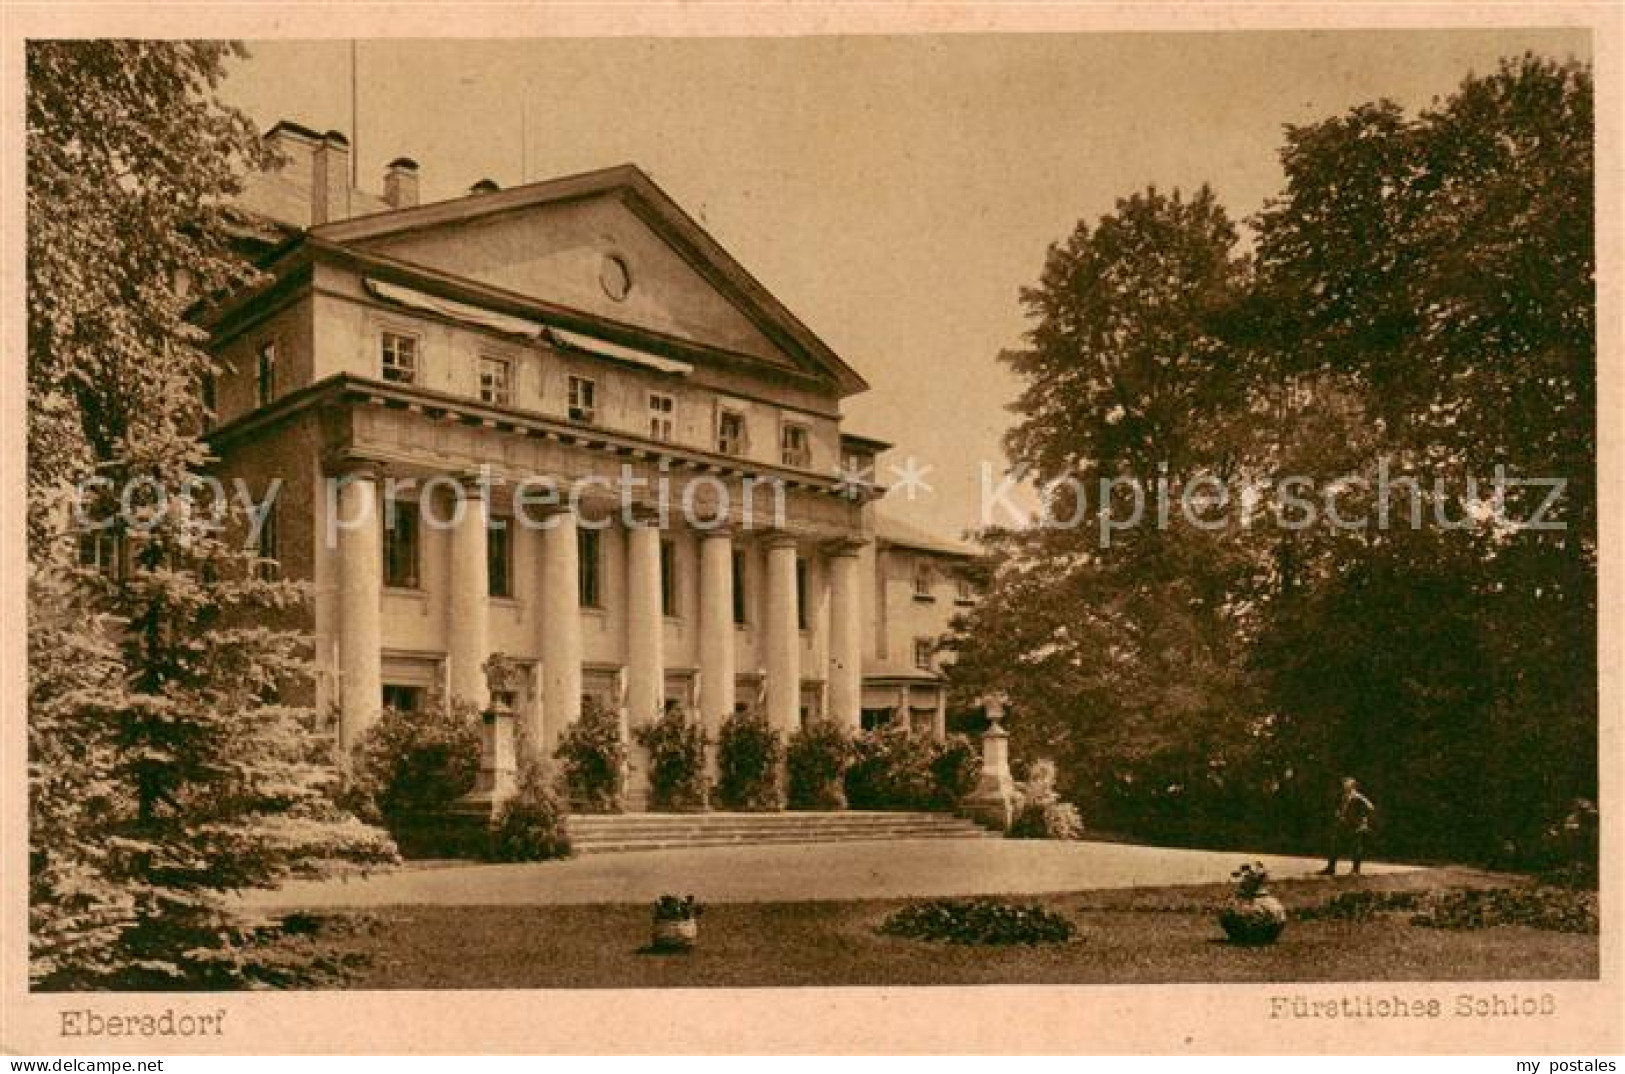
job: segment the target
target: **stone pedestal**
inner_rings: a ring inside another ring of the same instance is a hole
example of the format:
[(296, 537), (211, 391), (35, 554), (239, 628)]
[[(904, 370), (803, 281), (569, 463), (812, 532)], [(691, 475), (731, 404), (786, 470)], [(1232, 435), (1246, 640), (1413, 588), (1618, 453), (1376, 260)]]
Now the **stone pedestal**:
[(961, 807), (962, 812), (984, 824), (1002, 830), (1008, 830), (1014, 818), (1015, 787), (1008, 763), (1008, 736), (1000, 724), (1000, 716), (990, 706), (989, 713), (990, 726), (982, 739), (982, 767), (977, 786)]
[[(474, 789), (460, 800), (462, 805), (488, 811), (493, 821), (502, 804), (514, 795), (517, 789), (518, 758), (516, 741), (517, 733), (514, 712), (500, 701), (493, 701), (481, 715), (481, 762)], [(513, 663), (501, 653), (494, 653), (480, 666), (483, 673), (480, 689), (489, 697), (502, 698), (513, 689), (520, 673)]]
[(462, 801), (489, 808), (494, 816), (500, 805), (515, 794), (517, 779), (517, 761), (515, 743), (515, 725), (513, 713), (503, 710), (487, 710), (482, 719), (481, 767), (474, 788)]

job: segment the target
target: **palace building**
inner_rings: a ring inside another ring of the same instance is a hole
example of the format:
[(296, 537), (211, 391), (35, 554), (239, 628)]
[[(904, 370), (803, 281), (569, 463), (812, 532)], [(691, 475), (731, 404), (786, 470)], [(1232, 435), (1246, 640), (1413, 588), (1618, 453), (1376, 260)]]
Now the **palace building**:
[(505, 190), (483, 182), (463, 197), (420, 205), (417, 165), (403, 157), (390, 165), (379, 197), (352, 188), (346, 140), (283, 122), (267, 134), (288, 160), (280, 172), (256, 177), (241, 200), (242, 241), (264, 272), (262, 283), (219, 306), (207, 321), (221, 371), (206, 389), (217, 470), (263, 493), (281, 483), (257, 541), (271, 569), (314, 583), (306, 628), (316, 641), (316, 703), (347, 748), (386, 705), (410, 710), (441, 694), (488, 706), (486, 661), (499, 652), (520, 670), (505, 704), (522, 733), (550, 749), (590, 696), (618, 710), (633, 727), (678, 702), (712, 730), (739, 705), (759, 705), (786, 735), (809, 716), (828, 715), (856, 728), (902, 717), (941, 736), (947, 707), (934, 644), (973, 593), (962, 569), (975, 550), (880, 517), (876, 461), (889, 444), (843, 431), (840, 405), (867, 383), (759, 283), (643, 172), (631, 164)]

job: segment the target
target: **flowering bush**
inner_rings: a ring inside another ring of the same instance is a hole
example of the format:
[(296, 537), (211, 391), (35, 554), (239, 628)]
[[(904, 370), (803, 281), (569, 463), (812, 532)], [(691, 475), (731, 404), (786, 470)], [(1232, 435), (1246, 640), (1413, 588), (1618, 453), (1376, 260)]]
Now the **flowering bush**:
[(1244, 863), (1230, 875), (1237, 881), (1237, 895), (1242, 898), (1252, 898), (1265, 893), (1269, 877), (1266, 866), (1260, 861)]
[(1035, 904), (1021, 905), (985, 899), (961, 900), (948, 899), (915, 904), (903, 908), (890, 915), (880, 927), (882, 933), (915, 939), (965, 945), (996, 945), (1056, 943), (1068, 941), (1076, 935), (1076, 928), (1070, 919)]
[(718, 767), (717, 796), (721, 804), (728, 809), (759, 812), (782, 810), (785, 804), (782, 773), (785, 751), (780, 735), (759, 708), (729, 714), (719, 729), (717, 763)]
[(809, 722), (791, 737), (786, 751), (789, 806), (793, 809), (816, 810), (842, 810), (848, 805), (844, 784), (846, 773), (854, 760), (855, 750), (852, 738), (842, 724), (832, 719), (816, 719)]
[(473, 788), (482, 762), (478, 713), (468, 704), (435, 704), (415, 713), (386, 709), (355, 746), (348, 786), (342, 794), (342, 804), (366, 820), (376, 821), (408, 814), (440, 811)]
[(707, 809), (707, 783), (704, 770), (705, 733), (698, 723), (690, 721), (681, 706), (674, 706), (666, 711), (659, 719), (636, 729), (634, 736), (649, 752), (650, 806), (657, 811), (698, 812)]
[(561, 761), (570, 800), (583, 813), (620, 813), (624, 807), (625, 777), (627, 754), (621, 735), (619, 715), (596, 699), (591, 697), (584, 699), (580, 718), (565, 730), (554, 756)]
[(553, 773), (541, 761), (531, 761), (522, 766), (515, 794), (500, 809), (490, 835), (488, 856), (491, 860), (507, 862), (533, 861), (567, 857), (572, 852), (567, 830), (567, 803), (557, 791)]
[(1562, 932), (1597, 934), (1600, 926), (1599, 905), (1596, 892), (1545, 886), (1515, 888), (1469, 889), (1432, 893), (1410, 920), (1412, 925), (1455, 930), (1478, 929), (1506, 925), (1517, 925)]
[(1012, 838), (1076, 840), (1083, 837), (1083, 823), (1075, 806), (1061, 800), (1055, 789), (1056, 766), (1046, 759), (1033, 763), (1016, 805), (1015, 816), (1007, 835)]
[(653, 909), (653, 920), (658, 921), (676, 921), (696, 919), (703, 913), (703, 907), (692, 894), (681, 897), (670, 894), (661, 894), (655, 903)]

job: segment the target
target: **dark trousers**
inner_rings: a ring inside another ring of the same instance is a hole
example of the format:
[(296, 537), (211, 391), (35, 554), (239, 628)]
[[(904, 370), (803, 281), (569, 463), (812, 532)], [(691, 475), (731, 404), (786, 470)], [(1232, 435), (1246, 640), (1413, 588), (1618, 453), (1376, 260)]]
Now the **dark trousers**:
[(1352, 871), (1356, 874), (1360, 872), (1363, 859), (1366, 830), (1363, 826), (1352, 826), (1339, 824), (1334, 826), (1331, 835), (1327, 871), (1334, 871), (1339, 857), (1345, 855), (1351, 859)]

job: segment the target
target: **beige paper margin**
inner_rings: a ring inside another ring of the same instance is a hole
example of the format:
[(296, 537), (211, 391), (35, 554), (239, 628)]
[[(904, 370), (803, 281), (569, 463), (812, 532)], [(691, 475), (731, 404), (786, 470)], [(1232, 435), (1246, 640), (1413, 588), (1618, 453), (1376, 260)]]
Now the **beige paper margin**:
[[(7, 5), (0, 0), (0, 79), (3, 83), (3, 280), (0, 320), (5, 359), (0, 402), (0, 493), (5, 525), (0, 534), (0, 686), (4, 719), (0, 748), (0, 899), (0, 1052), (51, 1055), (228, 1053), (1010, 1053), (1515, 1054), (1528, 1057), (1619, 1053), (1623, 1043), (1620, 796), (1622, 655), (1621, 474), (1625, 472), (1625, 391), (1621, 375), (1621, 11), (1609, 4), (1010, 4), (511, 4), (467, 5), (288, 3)], [(1591, 26), (1597, 95), (1601, 518), (1601, 796), (1604, 857), (1604, 924), (1600, 981), (1548, 982), (1125, 986), (401, 992), (319, 992), (241, 995), (30, 995), (26, 989), (25, 639), (22, 528), (24, 445), (23, 41), (30, 37), (319, 37), (710, 36), (902, 33), (1174, 31), (1366, 28), (1438, 29), (1502, 26)], [(1489, 1019), (1286, 1021), (1269, 1018), (1271, 995), (1439, 997), (1447, 1006), (1460, 993), (1555, 997), (1556, 1015)], [(197, 1040), (65, 1040), (57, 1034), (61, 1011), (86, 1007), (104, 1014), (225, 1011), (224, 1036)]]

